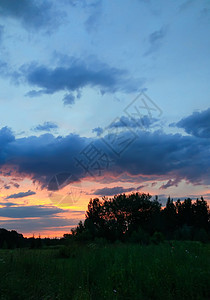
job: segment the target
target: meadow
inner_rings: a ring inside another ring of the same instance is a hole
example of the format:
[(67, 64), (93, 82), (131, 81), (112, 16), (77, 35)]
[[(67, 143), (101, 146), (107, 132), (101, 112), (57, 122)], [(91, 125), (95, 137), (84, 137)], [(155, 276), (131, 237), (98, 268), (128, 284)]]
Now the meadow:
[(190, 299), (205, 300), (210, 299), (210, 289), (209, 285), (210, 273), (210, 244), (203, 244), (199, 242), (178, 241), (172, 242), (166, 241), (158, 245), (151, 244), (146, 246), (135, 244), (123, 244), (119, 242), (112, 244), (100, 242), (84, 244), (72, 243), (71, 245), (52, 248), (48, 247), (40, 249), (26, 249), (0, 250), (0, 300), (20, 300), (29, 299), (40, 300), (61, 300), (92, 299), (96, 300), (105, 299), (158, 299)]

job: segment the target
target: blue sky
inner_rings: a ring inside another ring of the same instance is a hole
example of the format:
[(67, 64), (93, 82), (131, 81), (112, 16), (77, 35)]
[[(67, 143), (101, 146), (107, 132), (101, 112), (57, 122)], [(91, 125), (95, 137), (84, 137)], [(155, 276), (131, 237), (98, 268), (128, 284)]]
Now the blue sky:
[[(210, 158), (210, 110), (209, 106), (210, 92), (209, 82), (210, 78), (210, 5), (209, 1), (182, 0), (178, 1), (114, 0), (115, 1), (95, 0), (27, 1), (1, 0), (0, 5), (0, 150), (1, 217), (2, 227), (18, 230), (28, 235), (34, 233), (53, 236), (61, 235), (83, 218), (90, 197), (107, 195), (111, 196), (116, 193), (137, 191), (158, 194), (163, 201), (169, 194), (173, 197), (203, 197), (210, 200), (209, 174)], [(89, 166), (89, 172), (84, 167), (84, 153), (86, 149), (92, 150), (95, 146), (95, 163)], [(57, 179), (62, 181), (58, 195), (49, 190), (49, 182), (54, 184)], [(73, 184), (78, 197), (75, 201), (65, 198), (66, 193), (73, 196)]]

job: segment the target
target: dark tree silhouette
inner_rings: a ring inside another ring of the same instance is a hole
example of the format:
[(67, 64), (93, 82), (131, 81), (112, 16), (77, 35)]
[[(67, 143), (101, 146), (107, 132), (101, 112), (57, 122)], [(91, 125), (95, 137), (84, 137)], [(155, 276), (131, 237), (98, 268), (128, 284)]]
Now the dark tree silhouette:
[(161, 205), (156, 196), (154, 201), (151, 195), (143, 193), (133, 193), (128, 195), (124, 194), (117, 195), (110, 199), (103, 197), (101, 201), (97, 198), (90, 200), (86, 214), (84, 223), (80, 222), (78, 226), (71, 231), (74, 237), (85, 240), (97, 238), (104, 238), (111, 241), (122, 240), (120, 241), (133, 240), (139, 241), (143, 240), (147, 242), (149, 234), (153, 241), (159, 241), (163, 239), (163, 235), (168, 239), (180, 238), (183, 239), (199, 239), (199, 236), (202, 236), (202, 240), (209, 239), (210, 227), (210, 218), (209, 209), (206, 201), (202, 197), (193, 203), (189, 197), (183, 201), (178, 200), (174, 203), (169, 196), (165, 208), (161, 209)]

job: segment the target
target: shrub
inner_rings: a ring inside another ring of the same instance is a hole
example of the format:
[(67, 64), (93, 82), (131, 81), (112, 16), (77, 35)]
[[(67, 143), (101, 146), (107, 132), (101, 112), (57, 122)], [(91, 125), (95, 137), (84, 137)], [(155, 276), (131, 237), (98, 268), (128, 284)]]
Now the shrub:
[(159, 244), (164, 241), (164, 237), (162, 233), (160, 232), (155, 232), (152, 237), (151, 240), (151, 242), (155, 244)]
[(146, 245), (150, 243), (150, 237), (148, 233), (141, 228), (139, 228), (138, 231), (133, 231), (129, 239), (130, 242), (135, 243), (139, 243), (143, 245)]
[(200, 229), (196, 229), (194, 235), (194, 239), (195, 241), (199, 241), (205, 243), (207, 243), (209, 241), (209, 237), (205, 229), (201, 228)]

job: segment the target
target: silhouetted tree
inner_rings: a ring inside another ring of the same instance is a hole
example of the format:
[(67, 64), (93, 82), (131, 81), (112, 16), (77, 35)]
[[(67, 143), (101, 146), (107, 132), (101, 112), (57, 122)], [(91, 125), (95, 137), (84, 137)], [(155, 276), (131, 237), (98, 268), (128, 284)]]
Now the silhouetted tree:
[(76, 228), (72, 230), (72, 235), (78, 239), (85, 240), (91, 240), (97, 238), (105, 238), (111, 241), (121, 240), (124, 241), (128, 240), (143, 243), (147, 243), (149, 235), (152, 241), (156, 243), (164, 239), (163, 233), (168, 239), (172, 238), (185, 239), (208, 240), (210, 219), (209, 209), (206, 201), (202, 198), (194, 203), (188, 198), (181, 202), (179, 198), (175, 203), (169, 196), (165, 208), (161, 210), (161, 206), (156, 195), (155, 200), (151, 200), (152, 196), (144, 193), (133, 193), (128, 195), (124, 194), (117, 195), (110, 199), (103, 197), (101, 201), (97, 198), (90, 200), (84, 223), (80, 222)]
[(162, 229), (166, 236), (171, 236), (174, 231), (178, 228), (178, 216), (177, 212), (176, 205), (174, 205), (173, 201), (174, 200), (169, 197), (168, 198), (165, 209), (163, 209), (161, 213), (162, 215), (162, 221), (164, 225)]

